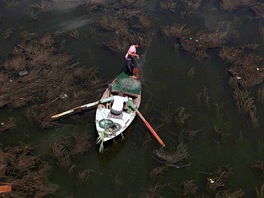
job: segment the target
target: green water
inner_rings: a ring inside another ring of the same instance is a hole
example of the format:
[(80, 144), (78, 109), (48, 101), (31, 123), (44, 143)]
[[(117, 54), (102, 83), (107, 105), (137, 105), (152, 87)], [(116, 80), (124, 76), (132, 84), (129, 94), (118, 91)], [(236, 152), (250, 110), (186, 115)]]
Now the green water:
[[(232, 174), (225, 182), (225, 186), (216, 190), (225, 190), (236, 191), (240, 189), (244, 191), (244, 197), (256, 197), (255, 187), (260, 187), (263, 183), (263, 172), (251, 168), (251, 162), (255, 160), (264, 161), (263, 132), (263, 103), (256, 99), (257, 115), (259, 119), (259, 128), (253, 128), (247, 118), (239, 113), (232, 95), (232, 89), (227, 85), (230, 75), (227, 71), (227, 64), (217, 56), (215, 51), (211, 50), (207, 59), (203, 60), (196, 60), (191, 54), (182, 51), (176, 52), (173, 46), (173, 41), (162, 36), (159, 29), (161, 25), (171, 25), (178, 22), (199, 29), (215, 30), (217, 22), (224, 20), (229, 23), (227, 31), (238, 31), (239, 37), (231, 40), (227, 38), (227, 45), (255, 43), (261, 44), (256, 53), (262, 55), (263, 41), (258, 34), (260, 22), (250, 10), (240, 9), (230, 12), (220, 10), (215, 1), (203, 1), (203, 6), (191, 15), (184, 18), (180, 17), (182, 6), (172, 12), (165, 12), (160, 9), (159, 1), (147, 1), (139, 10), (153, 19), (153, 25), (151, 29), (152, 41), (149, 47), (139, 48), (139, 53), (144, 55), (139, 61), (142, 78), (142, 98), (140, 110), (147, 120), (155, 127), (164, 122), (162, 115), (167, 109), (183, 107), (192, 116), (181, 126), (177, 126), (173, 121), (157, 132), (166, 144), (166, 151), (176, 147), (180, 143), (181, 131), (199, 130), (192, 140), (185, 138), (185, 142), (189, 148), (191, 166), (184, 168), (170, 168), (155, 177), (150, 177), (151, 171), (160, 165), (152, 157), (153, 150), (160, 148), (159, 144), (149, 132), (140, 119), (136, 118), (124, 135), (126, 139), (119, 138), (115, 141), (105, 145), (105, 150), (103, 154), (98, 153), (99, 146), (95, 144), (97, 136), (94, 124), (94, 110), (58, 121), (59, 125), (51, 129), (42, 129), (33, 121), (29, 121), (25, 116), (27, 107), (19, 109), (12, 109), (8, 107), (1, 109), (0, 117), (1, 121), (10, 116), (15, 116), (17, 123), (17, 127), (9, 132), (1, 134), (1, 143), (5, 146), (13, 146), (19, 143), (32, 144), (36, 146), (35, 154), (39, 155), (53, 167), (50, 173), (50, 181), (60, 186), (54, 197), (149, 197), (180, 197), (184, 182), (193, 179), (198, 188), (197, 194), (215, 197), (206, 190), (207, 173), (213, 173), (219, 166), (230, 167)], [(98, 66), (99, 70), (98, 76), (109, 82), (124, 68), (124, 58), (125, 52), (116, 53), (101, 45), (109, 38), (106, 32), (103, 36), (89, 34), (90, 27), (97, 28), (96, 24), (102, 15), (112, 15), (114, 11), (102, 11), (86, 12), (82, 7), (86, 1), (49, 1), (52, 9), (39, 15), (41, 20), (32, 20), (26, 15), (38, 1), (31, 0), (19, 1), (19, 6), (8, 8), (4, 2), (0, 1), (0, 7), (2, 18), (0, 25), (1, 33), (12, 27), (13, 35), (7, 39), (1, 37), (0, 56), (1, 63), (5, 61), (9, 52), (19, 43), (19, 33), (24, 29), (43, 35), (49, 33), (53, 33), (58, 30), (78, 30), (80, 35), (77, 40), (65, 34), (60, 38), (65, 41), (64, 50), (86, 67)], [(70, 136), (74, 130), (80, 133), (86, 133), (90, 135), (91, 147), (89, 151), (74, 159), (75, 168), (70, 173), (65, 169), (60, 167), (51, 156), (50, 141)], [(91, 170), (88, 182), (81, 183), (76, 180), (78, 172), (87, 169)], [(215, 132), (215, 126), (228, 136), (221, 139)], [(202, 96), (199, 103), (199, 96), (204, 94), (206, 89), (209, 100), (207, 104)], [(157, 184), (165, 186), (155, 191), (155, 195), (150, 196)], [(187, 74), (193, 67), (195, 71), (193, 78), (189, 78)], [(107, 3), (103, 0), (98, 2)]]

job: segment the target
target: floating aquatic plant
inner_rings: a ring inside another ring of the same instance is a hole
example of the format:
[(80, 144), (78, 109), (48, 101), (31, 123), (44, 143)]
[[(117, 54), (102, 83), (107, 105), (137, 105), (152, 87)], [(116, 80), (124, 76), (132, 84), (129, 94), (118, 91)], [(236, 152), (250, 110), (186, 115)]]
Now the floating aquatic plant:
[(160, 195), (158, 194), (160, 190), (164, 188), (166, 186), (158, 183), (155, 185), (155, 186), (150, 189), (149, 188), (149, 192), (143, 193), (142, 192), (143, 197), (148, 198), (160, 197)]
[[(98, 70), (92, 67), (80, 67), (78, 62), (71, 61), (72, 57), (66, 54), (59, 54), (56, 48), (59, 46), (55, 35), (48, 34), (41, 37), (34, 33), (23, 31), (21, 35), (21, 42), (13, 50), (10, 54), (10, 58), (6, 59), (3, 63), (5, 70), (1, 74), (1, 88), (2, 94), (0, 98), (0, 106), (9, 105), (14, 108), (18, 108), (30, 103), (34, 106), (29, 106), (27, 117), (35, 119), (45, 128), (49, 127), (56, 123), (51, 122), (50, 116), (62, 111), (66, 108), (77, 106), (86, 102), (87, 98), (91, 99), (95, 97), (94, 92), (96, 89), (99, 93), (101, 90), (102, 80), (97, 77)], [(79, 81), (82, 85), (89, 86), (89, 89), (78, 88), (80, 85)], [(61, 93), (67, 94), (67, 98), (60, 98)], [(56, 35), (61, 35), (61, 31), (56, 31)], [(63, 71), (63, 75), (59, 74)], [(74, 100), (69, 100), (71, 98)]]
[(13, 8), (19, 5), (19, 2), (15, 0), (4, 0), (5, 3), (7, 8)]
[(248, 113), (252, 110), (254, 111), (256, 108), (255, 104), (254, 103), (254, 98), (250, 96), (250, 92), (246, 90), (235, 89), (234, 93), (234, 97), (236, 101), (236, 104), (238, 108), (241, 112)]
[(31, 6), (37, 9), (42, 12), (48, 12), (51, 8), (51, 4), (46, 1), (42, 0), (41, 1), (40, 3), (37, 3)]
[(116, 17), (102, 16), (102, 17), (99, 23), (102, 29), (104, 29), (112, 32), (123, 31), (128, 29), (127, 27), (127, 23), (125, 21), (121, 20), (120, 19)]
[(259, 187), (255, 187), (256, 194), (256, 198), (263, 198), (264, 196), (264, 183), (258, 188)]
[(94, 170), (86, 169), (84, 170), (79, 172), (77, 178), (79, 182), (83, 183), (87, 182), (88, 178), (89, 179), (91, 172), (94, 172)]
[(133, 25), (133, 27), (138, 29), (140, 31), (144, 31), (150, 28), (152, 24), (152, 21), (148, 16), (144, 15), (140, 15), (137, 17), (137, 21), (136, 24)]
[(254, 4), (256, 2), (253, 0), (235, 0), (231, 1), (227, 0), (222, 0), (220, 4), (222, 9), (224, 10), (228, 10), (229, 11), (234, 10), (241, 7), (246, 7)]
[(182, 185), (183, 185), (183, 191), (182, 196), (185, 197), (190, 197), (196, 194), (196, 193), (198, 189), (198, 188), (195, 183), (194, 180), (186, 180), (188, 181), (184, 181)]
[(184, 25), (176, 24), (175, 25), (167, 26), (161, 26), (161, 30), (162, 34), (166, 36), (167, 37), (171, 37), (182, 38), (187, 36), (190, 35), (191, 31), (192, 30), (186, 27), (188, 26)]
[(172, 11), (176, 8), (177, 4), (177, 2), (170, 0), (166, 1), (160, 3), (160, 7), (165, 10)]
[(115, 183), (115, 186), (116, 190), (120, 190), (120, 189), (123, 185), (123, 178), (119, 176), (116, 174), (114, 179)]
[(202, 0), (181, 0), (181, 1), (186, 8), (187, 9), (190, 11), (195, 11), (200, 8), (201, 4), (202, 4)]
[(52, 154), (54, 158), (58, 161), (58, 165), (63, 166), (61, 167), (67, 168), (71, 166), (72, 165), (72, 161), (71, 160), (70, 155), (67, 149), (67, 145), (68, 143), (61, 141), (54, 141), (54, 142), (50, 144), (50, 146), (52, 150)]
[(58, 186), (50, 182), (48, 179), (51, 169), (49, 165), (41, 160), (39, 156), (33, 156), (34, 147), (31, 145), (19, 145), (12, 147), (7, 147), (5, 148), (1, 146), (0, 153), (1, 170), (0, 172), (1, 182), (6, 183), (11, 183), (13, 190), (10, 194), (2, 195), (5, 197), (33, 197), (37, 195), (41, 197), (48, 197), (54, 195), (57, 190), (58, 190)]
[(263, 174), (264, 172), (264, 162), (262, 161), (256, 160), (252, 162), (251, 165), (252, 168), (259, 169)]
[(111, 51), (120, 53), (125, 51), (127, 48), (128, 45), (129, 47), (129, 42), (125, 39), (120, 39), (116, 37), (117, 38), (115, 38), (104, 43), (105, 46), (111, 50)]
[(104, 149), (104, 141), (105, 133), (107, 132), (103, 131), (105, 132), (101, 132), (98, 137), (96, 141), (96, 144), (100, 144), (99, 149), (99, 153), (103, 153)]
[(195, 73), (195, 69), (193, 66), (187, 73), (187, 77), (191, 79), (192, 79)]
[(186, 113), (185, 110), (185, 108), (184, 107), (180, 107), (176, 109), (175, 112), (175, 121), (178, 126), (182, 126), (185, 122), (191, 115), (190, 113)]
[(264, 101), (264, 87), (260, 88), (259, 88), (257, 92), (258, 100), (263, 103)]
[(9, 28), (1, 32), (2, 34), (2, 38), (3, 36), (4, 40), (11, 38), (14, 32), (13, 31), (14, 28)]
[(41, 12), (38, 11), (32, 10), (26, 14), (29, 18), (37, 21), (42, 21), (40, 17), (39, 18), (39, 13)]
[(219, 191), (216, 193), (215, 198), (240, 198), (244, 197), (244, 193), (245, 194), (243, 190), (239, 189), (239, 190), (233, 192), (230, 190), (223, 190)]
[(216, 192), (217, 189), (221, 187), (225, 186), (225, 184), (226, 180), (230, 177), (232, 173), (230, 169), (225, 167), (218, 167), (214, 172), (209, 174), (210, 176), (211, 177), (207, 178), (207, 186), (208, 190), (212, 192)]
[(106, 5), (105, 5), (101, 2), (97, 1), (87, 0), (86, 4), (84, 5), (85, 11), (89, 13), (93, 11), (98, 10), (105, 9)]
[(0, 132), (3, 132), (8, 130), (13, 129), (16, 127), (16, 119), (12, 117), (11, 117), (6, 121), (4, 121), (0, 123)]
[(79, 133), (74, 131), (72, 135), (75, 141), (73, 145), (70, 149), (70, 155), (73, 156), (80, 155), (86, 152), (90, 149), (91, 145), (90, 142), (90, 138), (88, 134), (86, 133)]
[(73, 38), (77, 40), (79, 39), (80, 35), (78, 30), (72, 30), (67, 33), (67, 34)]

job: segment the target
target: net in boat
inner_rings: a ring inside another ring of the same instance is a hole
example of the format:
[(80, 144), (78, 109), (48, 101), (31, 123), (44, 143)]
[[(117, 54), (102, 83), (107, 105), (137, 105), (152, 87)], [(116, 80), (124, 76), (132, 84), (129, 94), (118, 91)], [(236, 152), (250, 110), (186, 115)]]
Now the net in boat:
[(113, 85), (112, 87), (112, 91), (114, 91), (126, 93), (136, 94), (140, 94), (141, 88), (141, 82), (139, 80), (132, 78), (130, 78), (127, 74), (123, 72), (118, 77), (116, 81)]
[(121, 127), (118, 123), (114, 123), (112, 120), (108, 119), (103, 119), (99, 121), (99, 126), (105, 130), (107, 132), (111, 132), (111, 133), (119, 131)]
[(122, 89), (131, 90), (135, 90), (140, 89), (141, 83), (137, 80), (132, 78), (128, 78), (126, 79), (122, 79), (120, 82), (120, 86)]

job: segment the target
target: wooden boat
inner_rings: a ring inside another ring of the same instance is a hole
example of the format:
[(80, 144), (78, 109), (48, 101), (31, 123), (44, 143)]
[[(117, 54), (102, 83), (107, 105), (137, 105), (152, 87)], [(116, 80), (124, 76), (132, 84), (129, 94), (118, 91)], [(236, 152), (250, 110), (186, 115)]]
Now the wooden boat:
[[(152, 127), (145, 119), (138, 109), (140, 105), (141, 99), (141, 84), (138, 70), (135, 68), (133, 72), (136, 78), (130, 78), (130, 76), (123, 71), (108, 87), (103, 94), (100, 100), (90, 103), (82, 105), (58, 114), (51, 116), (51, 119), (55, 119), (59, 118), (63, 116), (70, 115), (81, 111), (86, 110), (92, 107), (97, 106), (96, 114), (95, 119), (96, 129), (98, 133), (97, 144), (101, 143), (100, 144), (99, 152), (103, 152), (103, 143), (116, 137), (123, 133), (128, 127), (132, 122), (137, 114), (149, 130), (155, 137), (162, 147), (166, 147), (164, 143), (160, 138)], [(112, 101), (115, 95), (120, 95), (121, 93), (123, 97), (128, 97), (128, 105), (123, 109), (121, 114), (115, 115), (111, 113)]]
[(128, 105), (125, 105), (126, 107), (120, 115), (116, 115), (112, 114), (110, 110), (112, 105), (112, 100), (104, 103), (99, 103), (97, 107), (96, 114), (95, 119), (96, 117), (96, 128), (98, 135), (97, 143), (102, 143), (112, 139), (118, 136), (125, 131), (132, 122), (136, 116), (137, 112), (135, 111), (139, 108), (141, 99), (141, 84), (139, 74), (137, 74), (137, 78), (132, 78), (123, 71), (108, 87), (103, 94), (100, 101), (104, 101), (108, 99), (107, 98), (122, 94), (124, 97), (128, 97), (133, 103), (135, 105), (136, 109)]

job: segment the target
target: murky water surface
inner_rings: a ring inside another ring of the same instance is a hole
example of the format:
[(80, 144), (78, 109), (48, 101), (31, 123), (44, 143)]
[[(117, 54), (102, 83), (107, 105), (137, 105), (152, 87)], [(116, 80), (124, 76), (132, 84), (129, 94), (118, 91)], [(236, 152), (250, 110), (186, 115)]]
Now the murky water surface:
[[(64, 43), (63, 51), (69, 54), (84, 67), (96, 66), (99, 70), (98, 77), (105, 79), (105, 87), (124, 67), (124, 57), (126, 50), (133, 41), (128, 42), (123, 51), (112, 51), (103, 44), (116, 38), (112, 34), (102, 28), (99, 23), (103, 16), (118, 18), (117, 12), (124, 9), (126, 13), (130, 9), (139, 11), (138, 15), (143, 15), (150, 18), (152, 24), (145, 32), (151, 40), (138, 51), (142, 55), (138, 63), (142, 76), (142, 99), (140, 111), (156, 130), (166, 145), (165, 149), (170, 152), (181, 143), (185, 143), (189, 151), (191, 166), (183, 168), (168, 168), (163, 170), (161, 174), (152, 174), (160, 164), (153, 160), (153, 150), (161, 148), (159, 144), (146, 128), (140, 118), (136, 118), (124, 135), (125, 139), (118, 138), (115, 142), (107, 143), (103, 154), (99, 154), (96, 142), (97, 135), (94, 123), (94, 110), (57, 121), (59, 125), (54, 128), (42, 129), (34, 120), (28, 120), (25, 114), (27, 107), (13, 109), (7, 106), (1, 109), (0, 121), (12, 116), (16, 118), (17, 127), (0, 135), (3, 147), (21, 144), (31, 144), (35, 146), (34, 154), (38, 155), (52, 167), (49, 178), (51, 182), (56, 184), (60, 187), (52, 197), (183, 197), (189, 182), (198, 188), (185, 197), (203, 196), (208, 197), (214, 197), (222, 191), (236, 192), (240, 190), (244, 192), (243, 197), (256, 197), (256, 191), (263, 183), (263, 171), (252, 167), (252, 161), (264, 161), (263, 118), (263, 102), (257, 96), (258, 89), (262, 88), (264, 84), (259, 84), (250, 89), (256, 108), (258, 123), (258, 127), (253, 127), (248, 115), (239, 112), (233, 96), (233, 89), (227, 84), (231, 76), (228, 71), (230, 64), (221, 59), (218, 55), (221, 48), (225, 46), (237, 46), (241, 44), (260, 44), (254, 53), (262, 56), (263, 41), (260, 35), (261, 21), (251, 9), (243, 7), (232, 10), (223, 10), (217, 2), (209, 1), (203, 1), (201, 6), (197, 10), (191, 11), (181, 4), (170, 11), (161, 8), (160, 1), (121, 0), (110, 3), (106, 0), (89, 1), (37, 1), (31, 0), (17, 1), (18, 4), (10, 5), (16, 1), (0, 1), (0, 14), (1, 18), (0, 27), (1, 33), (0, 60), (2, 64), (9, 58), (8, 54), (20, 43), (19, 36), (24, 29), (42, 35), (53, 33), (57, 31), (64, 31), (60, 38)], [(204, 59), (197, 59), (191, 53), (173, 48), (178, 39), (169, 39), (161, 33), (161, 26), (177, 24), (184, 24), (195, 31), (215, 31), (220, 22), (225, 23), (221, 30), (226, 32), (225, 43), (221, 46), (207, 49), (209, 56)], [(70, 171), (60, 166), (52, 156), (50, 144), (54, 139), (62, 139), (71, 136), (73, 131), (90, 134), (91, 147), (89, 151), (73, 159), (74, 166)], [(222, 178), (223, 185), (210, 192), (209, 178), (216, 179), (214, 174), (220, 167), (230, 170), (231, 174), (226, 178)], [(180, 108), (184, 108), (184, 113), (191, 115), (181, 124), (177, 123), (177, 117), (175, 113), (168, 122), (164, 116)], [(78, 173), (84, 170), (89, 170), (89, 176), (85, 182), (79, 182)], [(43, 2), (47, 2), (48, 6), (46, 10), (40, 8)], [(79, 34), (75, 37), (68, 34), (75, 31)], [(90, 10), (92, 4), (98, 7)], [(195, 74), (190, 76), (192, 68)], [(196, 130), (195, 136), (190, 135)]]

